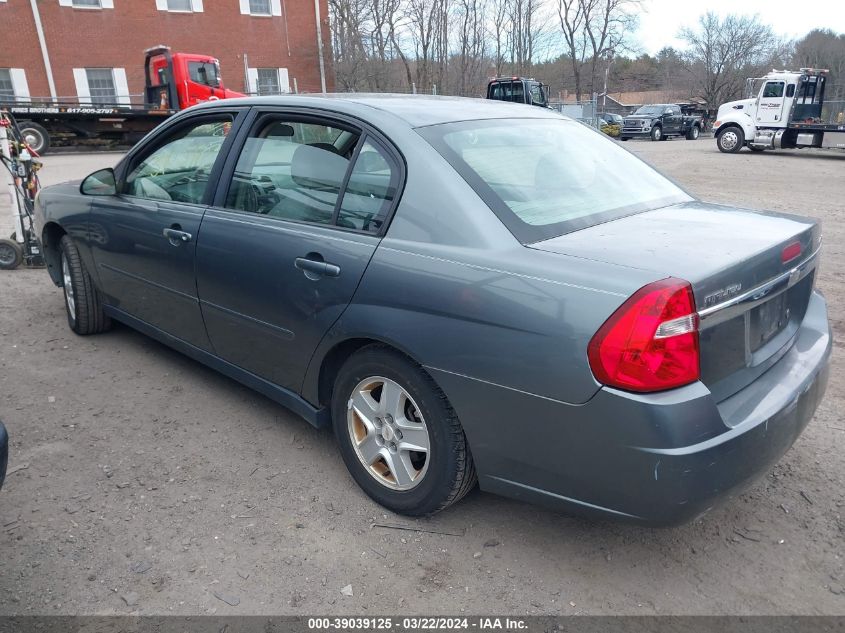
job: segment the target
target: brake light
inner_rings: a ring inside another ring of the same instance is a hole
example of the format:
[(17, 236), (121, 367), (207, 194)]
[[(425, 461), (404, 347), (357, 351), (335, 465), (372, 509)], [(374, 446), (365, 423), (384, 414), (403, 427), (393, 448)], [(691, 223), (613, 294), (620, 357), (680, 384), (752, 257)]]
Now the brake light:
[(598, 381), (609, 386), (636, 392), (653, 392), (681, 386), (698, 380), (700, 376), (700, 356), (698, 330), (698, 316), (690, 284), (684, 280), (668, 278), (650, 284), (640, 289), (612, 314), (592, 338), (588, 346), (588, 359), (593, 373)]
[(784, 247), (781, 253), (781, 259), (782, 263), (786, 263), (796, 258), (801, 254), (802, 250), (800, 242), (794, 242)]

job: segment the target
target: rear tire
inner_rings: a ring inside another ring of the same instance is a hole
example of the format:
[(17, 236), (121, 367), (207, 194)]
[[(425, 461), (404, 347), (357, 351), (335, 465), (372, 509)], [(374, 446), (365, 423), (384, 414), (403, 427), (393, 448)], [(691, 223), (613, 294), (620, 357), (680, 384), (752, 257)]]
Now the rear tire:
[(39, 124), (29, 121), (25, 121), (19, 125), (21, 136), (34, 151), (40, 155), (42, 155), (48, 151), (50, 146), (50, 138), (49, 134), (45, 128)]
[(744, 145), (745, 141), (744, 133), (741, 128), (734, 126), (721, 129), (717, 134), (716, 139), (718, 149), (722, 152), (727, 153), (735, 153), (740, 151)]
[(10, 239), (0, 239), (0, 269), (11, 270), (16, 268), (23, 262), (23, 248), (18, 242)]
[(89, 335), (103, 332), (111, 328), (111, 322), (108, 316), (104, 313), (100, 294), (83, 264), (77, 248), (69, 236), (65, 235), (61, 238), (60, 249), (62, 284), (69, 327), (76, 333), (80, 335)]
[[(370, 345), (353, 354), (340, 369), (334, 384), (332, 403), (333, 424), (342, 457), (351, 475), (369, 497), (394, 512), (411, 516), (431, 515), (460, 500), (476, 484), (477, 476), (467, 440), (456, 414), (442, 391), (430, 376), (418, 365), (397, 351), (382, 345)], [(412, 450), (408, 446), (423, 447), (424, 451)]]
[(620, 140), (624, 142), (630, 140), (630, 137), (620, 137)]
[(766, 151), (766, 148), (751, 146), (753, 145), (748, 145), (749, 149), (754, 152), (762, 152)]
[(689, 140), (697, 140), (700, 135), (700, 130), (698, 126), (694, 126), (687, 132), (686, 139)]

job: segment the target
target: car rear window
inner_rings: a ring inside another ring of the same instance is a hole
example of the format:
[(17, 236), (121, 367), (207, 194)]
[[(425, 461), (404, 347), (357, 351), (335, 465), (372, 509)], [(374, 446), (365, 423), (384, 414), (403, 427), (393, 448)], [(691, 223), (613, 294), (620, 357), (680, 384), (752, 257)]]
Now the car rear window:
[(579, 123), (562, 119), (502, 119), (449, 123), (416, 129), (456, 170), (474, 189), (522, 243), (531, 243), (628, 215), (690, 200), (690, 196), (648, 165), (603, 135)]

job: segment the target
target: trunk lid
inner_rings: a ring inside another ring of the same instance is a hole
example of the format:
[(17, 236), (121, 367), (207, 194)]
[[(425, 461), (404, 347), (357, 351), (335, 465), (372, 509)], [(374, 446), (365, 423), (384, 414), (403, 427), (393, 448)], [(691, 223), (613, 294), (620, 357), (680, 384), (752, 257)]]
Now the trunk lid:
[[(815, 278), (816, 253), (821, 241), (820, 225), (813, 219), (774, 213), (765, 213), (693, 201), (615, 220), (533, 244), (533, 248), (652, 271), (664, 277), (672, 276), (690, 281), (701, 319), (700, 331), (702, 380), (720, 401), (754, 381), (790, 348), (807, 307)], [(786, 262), (782, 261), (783, 250), (790, 245), (796, 255)]]

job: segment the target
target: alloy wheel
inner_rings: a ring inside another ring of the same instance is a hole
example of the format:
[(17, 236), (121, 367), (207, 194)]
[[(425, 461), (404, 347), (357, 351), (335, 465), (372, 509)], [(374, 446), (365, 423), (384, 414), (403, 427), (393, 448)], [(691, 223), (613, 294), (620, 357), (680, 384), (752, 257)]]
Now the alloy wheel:
[(67, 258), (62, 254), (62, 268), (63, 286), (66, 303), (70, 314), (73, 319), (76, 319), (75, 302), (75, 296), (69, 264)]
[(418, 406), (408, 392), (395, 381), (379, 376), (373, 376), (361, 381), (354, 389), (347, 403), (347, 426), (352, 445), (358, 458), (369, 474), (377, 481), (390, 489), (403, 491), (412, 489), (421, 483), (428, 469), (431, 446), (429, 431)]

